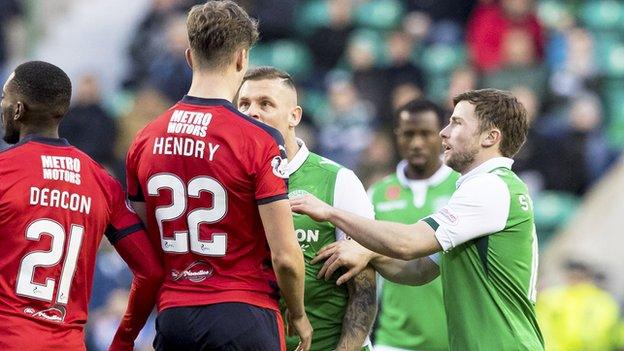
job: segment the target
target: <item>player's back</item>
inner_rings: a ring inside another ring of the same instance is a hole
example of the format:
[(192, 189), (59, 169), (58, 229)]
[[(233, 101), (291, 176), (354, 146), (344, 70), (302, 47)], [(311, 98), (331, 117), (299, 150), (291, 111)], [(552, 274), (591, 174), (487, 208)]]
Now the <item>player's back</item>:
[(134, 201), (145, 201), (148, 215), (148, 230), (152, 241), (161, 248), (165, 269), (165, 278), (158, 305), (159, 311), (171, 307), (204, 305), (223, 302), (242, 302), (266, 308), (277, 309), (278, 290), (272, 266), (270, 254), (257, 205), (287, 198), (282, 141), (281, 135), (274, 129), (239, 113), (229, 101), (217, 99), (204, 99), (187, 96), (139, 132), (129, 151), (127, 163), (129, 197)]
[[(87, 318), (87, 308), (91, 290), (95, 258), (103, 233), (115, 229), (109, 226), (114, 204), (123, 198), (121, 187), (105, 170), (86, 155), (62, 139), (30, 137), (23, 140), (15, 146), (0, 153), (0, 258), (0, 312), (3, 322), (3, 327), (0, 333), (0, 349), (36, 349), (49, 350), (54, 349), (73, 350), (84, 349), (83, 328)], [(130, 219), (132, 227), (140, 225), (135, 216)]]

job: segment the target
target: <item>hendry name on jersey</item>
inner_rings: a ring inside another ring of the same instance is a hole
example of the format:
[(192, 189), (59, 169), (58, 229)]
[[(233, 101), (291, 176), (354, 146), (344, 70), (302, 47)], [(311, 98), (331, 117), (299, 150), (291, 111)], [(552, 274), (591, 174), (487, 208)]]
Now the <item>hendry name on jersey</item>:
[(91, 197), (59, 190), (46, 188), (38, 188), (34, 186), (30, 188), (29, 204), (35, 206), (55, 207), (82, 213), (89, 215), (92, 201)]
[[(192, 138), (180, 137), (158, 137), (154, 139), (153, 150), (153, 154), (170, 155), (179, 155), (200, 158), (204, 158), (207, 143), (201, 140), (196, 140)], [(208, 160), (213, 161), (216, 152), (219, 148), (221, 144), (214, 144), (209, 142), (208, 147), (209, 155)]]

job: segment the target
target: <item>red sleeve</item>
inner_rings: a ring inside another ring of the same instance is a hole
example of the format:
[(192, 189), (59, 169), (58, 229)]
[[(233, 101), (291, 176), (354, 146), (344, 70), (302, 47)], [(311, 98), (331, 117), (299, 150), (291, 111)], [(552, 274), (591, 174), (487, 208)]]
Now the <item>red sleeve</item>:
[(138, 160), (139, 158), (137, 145), (136, 140), (132, 144), (128, 152), (126, 159), (126, 182), (128, 194), (128, 198), (132, 201), (141, 202), (145, 201), (140, 184), (138, 178)]
[(164, 273), (155, 251), (138, 217), (126, 203), (124, 194), (119, 183), (114, 182), (111, 189), (112, 198), (110, 223), (106, 235), (122, 258), (127, 263), (134, 275), (129, 298), (127, 309), (118, 329), (110, 349), (115, 350), (132, 350), (134, 340), (144, 325), (154, 306)]
[(144, 231), (140, 230), (119, 240), (114, 247), (133, 272), (134, 276), (131, 287), (126, 311), (121, 321), (109, 350), (132, 350), (134, 342), (154, 307), (164, 274), (155, 252)]
[(253, 158), (254, 162), (255, 186), (255, 197), (258, 204), (264, 204), (283, 199), (287, 199), (288, 188), (287, 159), (282, 139), (277, 141), (271, 139), (255, 151), (257, 154)]

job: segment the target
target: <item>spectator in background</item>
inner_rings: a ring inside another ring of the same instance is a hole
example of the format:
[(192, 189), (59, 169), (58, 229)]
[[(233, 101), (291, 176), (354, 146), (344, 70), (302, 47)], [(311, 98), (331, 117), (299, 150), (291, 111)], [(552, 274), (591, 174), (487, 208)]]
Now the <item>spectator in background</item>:
[(352, 0), (327, 0), (329, 19), (329, 23), (325, 26), (317, 28), (310, 36), (306, 42), (311, 51), (313, 56), (315, 68), (319, 70), (323, 73), (328, 72), (336, 67), (339, 61), (343, 55), (350, 35), (353, 29), (351, 15), (352, 17), (353, 4)]
[(539, 96), (544, 96), (547, 80), (547, 73), (545, 65), (542, 63), (531, 37), (529, 33), (519, 28), (515, 28), (507, 31), (503, 38), (502, 47), (502, 60), (500, 68), (494, 69), (486, 73), (483, 78), (482, 83), (483, 87), (508, 90), (515, 86), (519, 85), (526, 86)]
[(448, 111), (452, 111), (454, 107), (453, 100), (454, 97), (462, 93), (473, 90), (477, 88), (478, 81), (478, 77), (476, 72), (471, 67), (467, 66), (463, 66), (454, 70), (451, 75), (449, 87), (447, 97), (443, 108)]
[(119, 139), (116, 145), (115, 153), (119, 159), (125, 159), (129, 147), (137, 132), (154, 119), (154, 116), (158, 116), (169, 107), (167, 100), (159, 91), (151, 88), (144, 88), (139, 91), (134, 99), (133, 103), (126, 114), (119, 117), (120, 127)]
[(554, 287), (543, 291), (537, 298), (536, 312), (548, 351), (578, 351), (582, 350), (601, 351), (612, 351), (618, 348), (616, 337), (619, 320), (619, 308), (617, 302), (605, 291), (599, 288), (595, 282), (596, 272), (585, 263), (574, 261), (568, 261), (565, 268), (566, 272), (566, 285), (559, 287)]
[(18, 18), (22, 15), (22, 2), (17, 0), (2, 0), (0, 3), (0, 77), (4, 82), (4, 78), (2, 75), (6, 62), (9, 57), (8, 46), (9, 42), (8, 37), (9, 31), (14, 24), (14, 20)]
[(164, 46), (165, 28), (170, 17), (174, 14), (180, 12), (179, 6), (180, 0), (153, 0), (151, 9), (140, 23), (136, 31), (129, 48), (130, 68), (130, 72), (124, 83), (124, 88), (135, 88), (140, 86), (149, 76), (149, 71), (150, 63), (157, 54), (161, 51)]
[(383, 70), (376, 67), (376, 60), (375, 43), (372, 38), (361, 35), (356, 35), (351, 37), (347, 49), (347, 59), (353, 75), (352, 80), (353, 84), (357, 90), (357, 93), (365, 100), (369, 101), (373, 104), (375, 112), (382, 111), (386, 99), (387, 89), (386, 81)]
[(393, 141), (390, 136), (390, 132), (385, 130), (378, 130), (373, 135), (370, 142), (363, 151), (360, 160), (357, 173), (361, 178), (366, 189), (368, 189), (373, 184), (380, 180), (392, 171), (397, 162), (397, 154), (395, 150)]
[(532, 194), (543, 189), (544, 180), (543, 171), (551, 160), (543, 154), (547, 145), (547, 140), (540, 128), (540, 122), (538, 119), (541, 108), (541, 102), (539, 97), (530, 89), (524, 86), (517, 86), (510, 89), (512, 93), (523, 105), (527, 111), (527, 122), (529, 127), (527, 139), (514, 158), (515, 161), (513, 166), (516, 173), (527, 185)]
[(96, 161), (101, 164), (112, 169), (115, 174), (120, 175), (118, 160), (115, 156), (114, 149), (117, 138), (117, 129), (116, 122), (105, 109), (100, 94), (98, 77), (91, 72), (81, 77), (78, 83), (74, 103), (60, 125), (59, 130), (60, 136), (67, 139), (70, 143), (86, 153)]
[[(393, 87), (390, 96), (390, 107), (392, 111), (396, 111), (400, 107), (404, 105), (413, 100), (421, 98), (424, 96), (422, 89), (414, 83), (407, 81)], [(383, 115), (384, 119), (385, 125), (382, 126), (383, 128), (392, 129), (392, 125), (391, 120), (392, 114), (387, 114), (387, 113)]]
[(361, 153), (368, 145), (372, 137), (372, 124), (374, 116), (374, 109), (370, 103), (360, 97), (352, 82), (343, 78), (338, 78), (329, 83), (328, 95), (330, 104), (329, 109), (325, 115), (326, 121), (320, 127), (319, 145), (322, 155), (350, 169), (355, 169), (359, 161)]
[(544, 172), (546, 189), (565, 191), (578, 195), (582, 195), (588, 190), (589, 186), (605, 172), (613, 158), (607, 144), (606, 139), (600, 127), (603, 119), (601, 102), (596, 96), (589, 94), (584, 94), (571, 101), (567, 119), (563, 119), (564, 125), (551, 127), (548, 132), (548, 143), (542, 148), (543, 154), (548, 160)]
[[(401, 31), (393, 31), (387, 37), (387, 50), (389, 57), (389, 65), (383, 69), (383, 75), (387, 86), (386, 91), (392, 91), (399, 86), (409, 84), (410, 87), (419, 91), (418, 96), (422, 96), (424, 91), (425, 83), (425, 78), (422, 69), (415, 64), (412, 59), (414, 48), (414, 43), (413, 39), (408, 33)], [(389, 120), (392, 118), (392, 113), (395, 109), (390, 104), (389, 100), (384, 103), (382, 116)]]
[(537, 58), (541, 60), (544, 50), (544, 31), (534, 11), (534, 0), (501, 0), (500, 2), (482, 1), (474, 11), (468, 22), (467, 29), (467, 41), (469, 52), (473, 62), (478, 69), (484, 71), (491, 71), (501, 67), (504, 59), (503, 50), (503, 43), (508, 32), (515, 29), (525, 32), (529, 37)]
[(185, 49), (189, 46), (186, 28), (186, 16), (177, 16), (171, 18), (167, 23), (165, 32), (166, 40), (164, 50), (161, 49), (153, 58), (149, 65), (149, 76), (148, 80), (151, 86), (158, 90), (172, 103), (176, 101), (187, 92), (190, 86), (192, 77), (192, 71), (188, 64), (184, 55)]
[(577, 27), (573, 27), (562, 33), (557, 33), (549, 45), (550, 53), (552, 74), (550, 78), (550, 82), (549, 87), (555, 96), (565, 98), (580, 94), (584, 90), (592, 87), (597, 80), (598, 70), (594, 55), (595, 49), (594, 37), (585, 29)]

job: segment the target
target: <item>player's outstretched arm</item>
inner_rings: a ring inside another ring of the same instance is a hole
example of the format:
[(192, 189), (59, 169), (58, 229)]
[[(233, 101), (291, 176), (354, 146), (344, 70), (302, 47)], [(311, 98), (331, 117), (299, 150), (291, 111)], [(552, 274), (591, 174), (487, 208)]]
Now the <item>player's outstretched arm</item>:
[(346, 311), (343, 320), (341, 337), (335, 351), (359, 351), (370, 332), (376, 316), (377, 310), (376, 285), (375, 272), (372, 267), (367, 267), (347, 283), (349, 297)]
[(290, 200), (291, 208), (294, 212), (307, 214), (316, 221), (328, 221), (337, 226), (363, 246), (379, 254), (399, 259), (408, 260), (428, 255), (443, 250), (435, 236), (435, 232), (427, 223), (420, 221), (411, 225), (368, 219), (333, 207), (308, 194)]
[(384, 278), (395, 283), (407, 285), (421, 285), (429, 283), (439, 275), (439, 266), (429, 256), (407, 261), (395, 259), (389, 257), (378, 255), (370, 262)]
[(259, 205), (258, 208), (271, 252), (273, 266), (282, 295), (289, 311), (290, 320), (289, 327), (294, 329), (301, 339), (300, 350), (308, 351), (310, 347), (312, 336), (312, 328), (305, 313), (304, 304), (304, 262), (302, 252), (294, 234), (294, 227), (289, 205), (287, 200), (280, 200), (265, 204)]
[(164, 273), (161, 265), (145, 232), (141, 230), (123, 237), (113, 244), (117, 251), (130, 268), (134, 276), (131, 287), (127, 309), (122, 319), (109, 350), (133, 350), (134, 342), (154, 307), (158, 292), (162, 283)]

